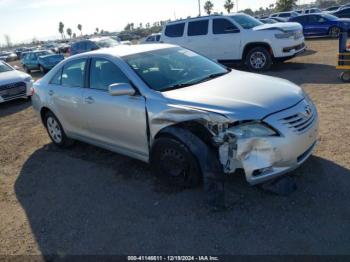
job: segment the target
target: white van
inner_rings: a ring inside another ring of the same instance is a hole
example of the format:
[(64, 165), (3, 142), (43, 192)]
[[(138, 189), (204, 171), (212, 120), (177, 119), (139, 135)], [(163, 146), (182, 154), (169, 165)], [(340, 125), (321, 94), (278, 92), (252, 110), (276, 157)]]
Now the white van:
[(278, 61), (284, 61), (293, 57), (305, 49), (304, 37), (302, 31), (302, 26), (298, 23), (286, 23), (264, 24), (258, 20), (248, 15), (237, 13), (239, 14), (220, 15), (216, 15), (186, 19), (167, 23), (163, 29), (161, 37), (161, 42), (179, 45), (189, 49), (225, 64), (234, 64), (238, 61), (243, 61), (252, 71), (260, 71), (269, 69), (273, 62)]

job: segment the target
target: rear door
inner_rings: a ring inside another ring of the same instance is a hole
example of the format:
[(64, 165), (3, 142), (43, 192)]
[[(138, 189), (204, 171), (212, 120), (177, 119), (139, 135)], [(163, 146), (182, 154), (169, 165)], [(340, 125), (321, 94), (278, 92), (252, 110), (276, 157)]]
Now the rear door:
[(131, 83), (125, 75), (116, 64), (111, 61), (104, 58), (92, 58), (90, 67), (89, 88), (85, 89), (83, 94), (84, 100), (83, 110), (85, 120), (87, 118), (89, 137), (96, 141), (114, 149), (116, 149), (122, 153), (129, 152), (144, 155), (148, 155), (148, 142), (146, 130), (147, 125), (146, 121), (145, 100), (143, 96), (137, 94), (133, 96), (126, 95), (122, 96), (111, 96), (108, 91), (109, 85), (119, 83)]
[(230, 20), (226, 18), (213, 18), (212, 21), (211, 32), (211, 36), (212, 42), (207, 44), (211, 51), (211, 58), (218, 60), (237, 60), (241, 59), (241, 33), (237, 26)]
[(86, 59), (77, 59), (79, 60), (74, 60), (68, 63), (56, 73), (56, 74), (51, 80), (47, 89), (47, 93), (50, 101), (50, 106), (62, 124), (65, 130), (75, 134), (82, 135), (86, 134), (86, 125), (85, 121), (82, 117), (82, 96), (85, 85)]
[(201, 20), (192, 21), (188, 22), (187, 31), (187, 36), (186, 40), (185, 47), (203, 55), (206, 56), (210, 57), (211, 55), (211, 50), (209, 42), (209, 19), (199, 19)]
[(179, 23), (171, 24), (167, 24), (164, 30), (164, 35), (163, 33), (162, 40), (163, 42), (172, 44), (179, 45), (185, 47), (185, 37), (184, 35), (186, 22), (181, 22)]

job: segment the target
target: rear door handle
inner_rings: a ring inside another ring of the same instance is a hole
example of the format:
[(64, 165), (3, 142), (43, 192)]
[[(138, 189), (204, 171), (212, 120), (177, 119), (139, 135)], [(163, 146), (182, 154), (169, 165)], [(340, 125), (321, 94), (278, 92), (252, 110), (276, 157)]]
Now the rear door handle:
[(54, 95), (54, 91), (52, 90), (51, 90), (47, 93), (51, 96)]
[(85, 102), (88, 104), (90, 104), (94, 103), (94, 99), (90, 96), (90, 97), (85, 98)]

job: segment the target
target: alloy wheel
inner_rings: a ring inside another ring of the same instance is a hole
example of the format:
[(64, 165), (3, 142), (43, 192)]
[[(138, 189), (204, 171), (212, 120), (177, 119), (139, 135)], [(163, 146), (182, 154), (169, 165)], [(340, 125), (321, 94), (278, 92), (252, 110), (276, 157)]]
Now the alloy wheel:
[(50, 136), (53, 140), (55, 143), (60, 144), (62, 141), (63, 136), (61, 128), (57, 121), (52, 117), (51, 116), (47, 118), (47, 128)]
[(257, 69), (262, 69), (266, 65), (267, 59), (267, 58), (263, 52), (258, 51), (253, 53), (252, 53), (250, 57), (250, 63), (252, 68)]

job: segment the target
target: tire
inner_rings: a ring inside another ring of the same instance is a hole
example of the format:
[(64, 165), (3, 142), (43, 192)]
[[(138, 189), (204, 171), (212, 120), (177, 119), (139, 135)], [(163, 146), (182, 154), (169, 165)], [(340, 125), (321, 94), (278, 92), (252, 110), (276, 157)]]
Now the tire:
[(340, 32), (340, 28), (339, 28), (335, 26), (333, 28), (332, 26), (329, 30), (329, 37), (334, 38), (339, 38)]
[(48, 71), (41, 65), (39, 67), (41, 73), (44, 74)]
[(272, 64), (272, 57), (268, 50), (264, 47), (255, 47), (250, 50), (246, 56), (245, 62), (248, 67), (250, 71), (264, 71), (269, 70)]
[(340, 77), (343, 82), (348, 83), (350, 82), (350, 71), (345, 71), (341, 73)]
[(72, 145), (74, 141), (73, 140), (68, 138), (65, 133), (61, 124), (57, 118), (51, 111), (47, 112), (44, 119), (44, 123), (50, 138), (55, 145), (62, 148), (68, 147)]
[(25, 66), (23, 66), (24, 71), (29, 74), (31, 73), (31, 70), (29, 69)]
[(202, 178), (200, 168), (196, 159), (187, 147), (181, 142), (172, 138), (158, 138), (153, 145), (151, 153), (151, 165), (152, 169), (159, 179), (167, 184), (181, 189), (188, 188), (194, 188), (200, 185), (202, 181)]

